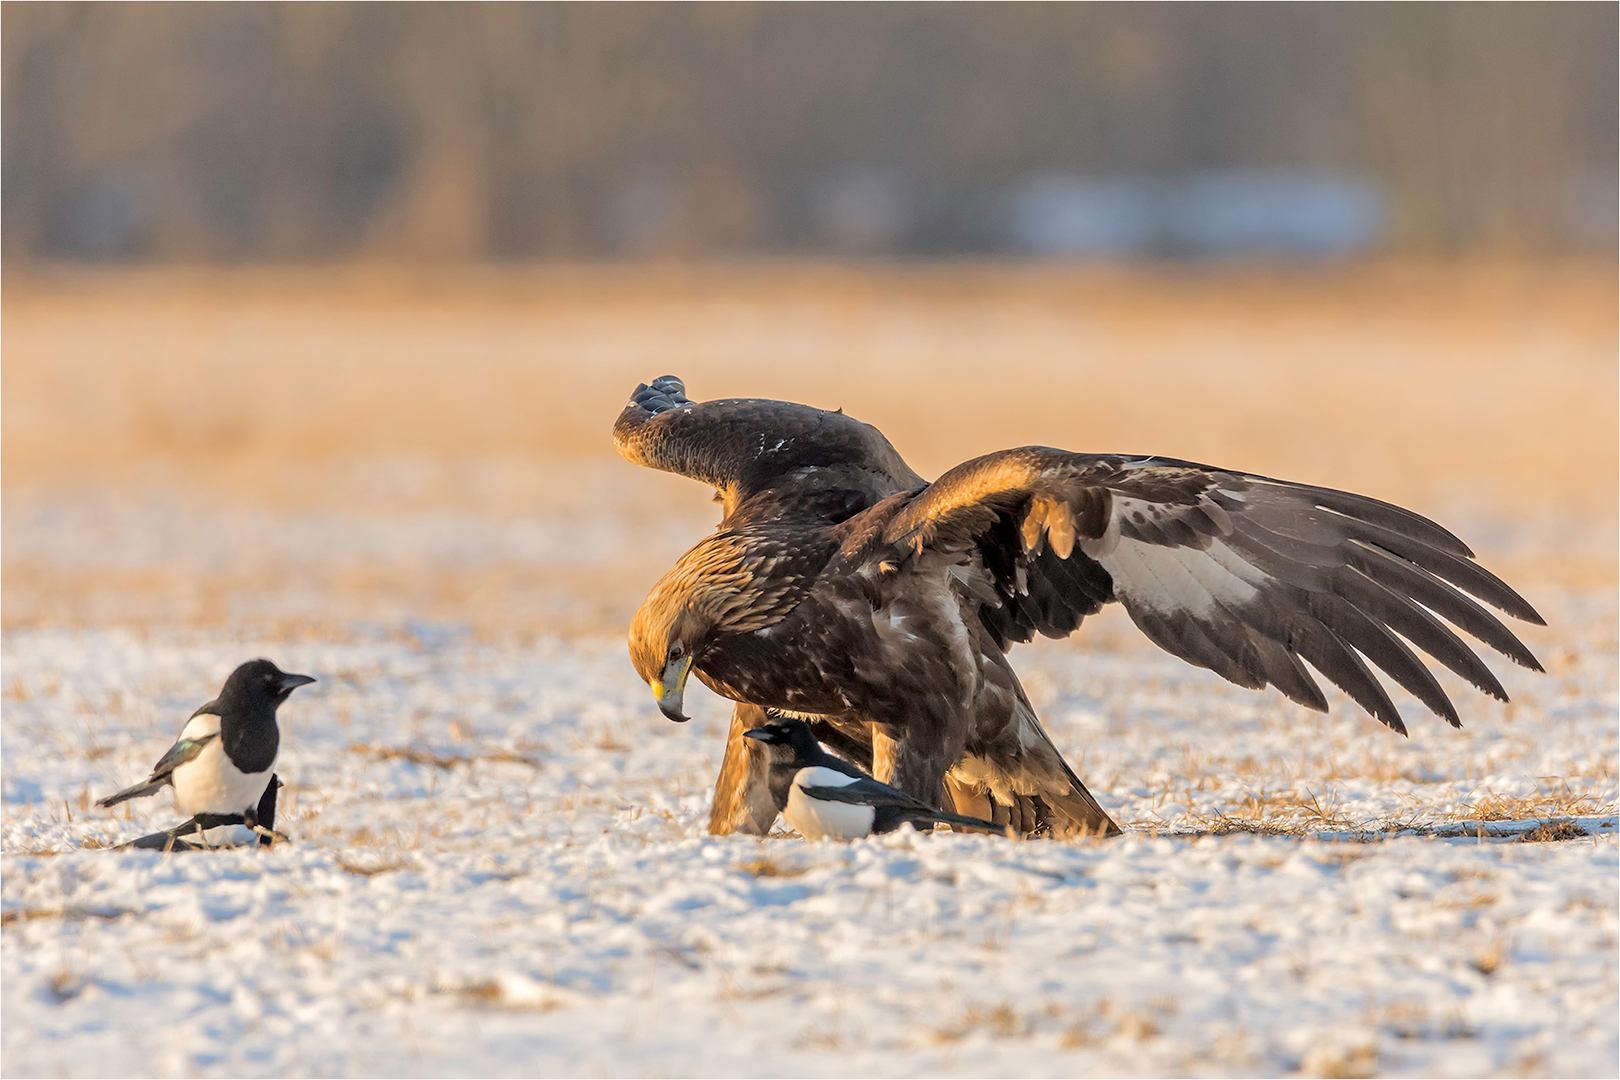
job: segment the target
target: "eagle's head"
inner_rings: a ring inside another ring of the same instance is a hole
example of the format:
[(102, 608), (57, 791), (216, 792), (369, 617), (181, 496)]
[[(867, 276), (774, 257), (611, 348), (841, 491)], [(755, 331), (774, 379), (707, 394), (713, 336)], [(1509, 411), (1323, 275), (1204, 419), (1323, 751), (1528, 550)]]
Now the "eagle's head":
[(664, 595), (656, 588), (638, 611), (632, 623), (629, 641), (631, 660), (637, 672), (653, 691), (660, 710), (670, 721), (683, 722), (690, 719), (681, 712), (685, 684), (697, 657), (715, 629), (715, 617), (690, 603), (690, 598)]
[(744, 544), (723, 534), (709, 537), (688, 551), (654, 587), (633, 618), (629, 640), (631, 659), (639, 675), (651, 687), (663, 714), (678, 723), (688, 719), (681, 711), (684, 685), (706, 646), (718, 636), (736, 629), (737, 616), (751, 590)]
[(632, 621), (629, 644), (632, 661), (639, 675), (653, 690), (661, 711), (671, 720), (685, 722), (681, 707), (685, 683), (694, 667), (701, 669), (704, 651), (727, 636), (761, 630), (779, 621), (803, 597), (803, 586), (793, 576), (778, 573), (784, 557), (760, 550), (756, 537), (730, 532), (710, 536), (687, 552), (651, 591)]

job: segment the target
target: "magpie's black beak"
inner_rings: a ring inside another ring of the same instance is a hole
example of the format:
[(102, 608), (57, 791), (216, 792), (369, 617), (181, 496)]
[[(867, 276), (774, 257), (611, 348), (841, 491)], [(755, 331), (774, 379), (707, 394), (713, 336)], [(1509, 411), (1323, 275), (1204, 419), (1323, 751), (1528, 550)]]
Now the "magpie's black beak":
[(289, 694), (293, 690), (301, 686), (314, 683), (318, 680), (310, 676), (298, 674), (283, 674), (278, 684), (278, 690), (283, 695)]
[(764, 728), (756, 728), (745, 731), (742, 735), (746, 738), (754, 739), (763, 743), (771, 744), (776, 742), (774, 733)]

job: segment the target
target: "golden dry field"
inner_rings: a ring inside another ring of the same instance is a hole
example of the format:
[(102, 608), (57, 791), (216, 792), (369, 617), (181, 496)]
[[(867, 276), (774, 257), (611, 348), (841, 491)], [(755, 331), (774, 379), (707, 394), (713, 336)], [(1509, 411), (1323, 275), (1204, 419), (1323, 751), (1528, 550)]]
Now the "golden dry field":
[(1090, 451), (1151, 452), (1370, 493), (1418, 509), (1459, 531), (1489, 566), (1521, 586), (1612, 587), (1617, 494), (1616, 271), (1606, 264), (1386, 266), (1324, 270), (1121, 271), (956, 265), (863, 269), (788, 264), (418, 271), (373, 269), (12, 272), (5, 283), (3, 318), (4, 626), (274, 622), (281, 632), (329, 633), (344, 623), (423, 618), (524, 633), (621, 627), (647, 586), (715, 520), (704, 490), (620, 462), (608, 430), (633, 385), (666, 372), (682, 376), (692, 397), (767, 396), (838, 407), (879, 426), (925, 476), (980, 452), (1032, 442)]

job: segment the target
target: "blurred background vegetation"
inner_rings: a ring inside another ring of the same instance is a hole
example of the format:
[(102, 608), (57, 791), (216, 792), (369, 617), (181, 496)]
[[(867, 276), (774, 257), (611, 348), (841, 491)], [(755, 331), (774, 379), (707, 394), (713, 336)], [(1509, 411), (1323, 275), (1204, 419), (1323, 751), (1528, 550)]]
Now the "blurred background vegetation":
[(90, 4), (6, 3), (3, 7), (3, 254), (9, 263), (62, 259), (170, 262), (455, 261), (747, 254), (909, 256), (966, 254), (1093, 256), (1614, 254), (1616, 212), (1617, 8), (1615, 4)]

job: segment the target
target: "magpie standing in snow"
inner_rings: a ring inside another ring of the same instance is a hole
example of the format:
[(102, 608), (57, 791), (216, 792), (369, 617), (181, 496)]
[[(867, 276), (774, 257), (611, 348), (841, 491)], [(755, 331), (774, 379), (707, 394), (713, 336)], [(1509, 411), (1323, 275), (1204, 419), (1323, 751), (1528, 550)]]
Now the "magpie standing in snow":
[(895, 830), (905, 823), (924, 829), (940, 822), (1010, 836), (1019, 835), (1004, 825), (936, 810), (900, 790), (877, 781), (857, 767), (824, 750), (804, 720), (785, 716), (743, 734), (768, 746), (769, 773), (768, 786), (778, 813), (805, 838), (851, 840)]
[(171, 832), (178, 835), (194, 826), (199, 831), (219, 825), (244, 823), (265, 838), (268, 822), (261, 823), (262, 809), (267, 806), (272, 821), (275, 803), (273, 770), (280, 744), (275, 711), (295, 688), (317, 681), (306, 675), (284, 673), (268, 659), (256, 659), (240, 665), (227, 680), (218, 697), (200, 707), (188, 720), (177, 740), (144, 781), (98, 801), (97, 806), (109, 807), (132, 798), (154, 794), (166, 785), (174, 786), (176, 807), (192, 819)]

